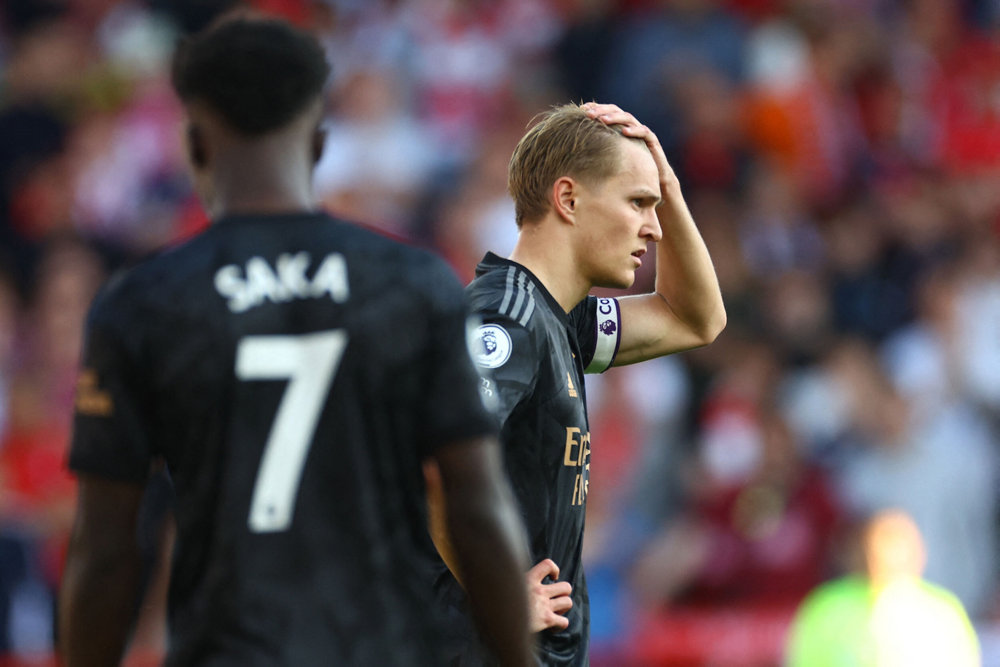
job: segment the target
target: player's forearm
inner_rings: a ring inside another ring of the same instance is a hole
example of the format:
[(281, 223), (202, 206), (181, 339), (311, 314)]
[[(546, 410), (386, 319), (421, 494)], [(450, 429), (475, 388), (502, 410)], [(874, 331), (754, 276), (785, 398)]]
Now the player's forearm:
[(427, 460), (424, 464), (424, 471), (428, 517), (428, 527), (431, 539), (441, 558), (456, 579), (461, 583), (457, 563), (447, 525), (447, 514), (445, 508), (444, 492), (439, 471), (435, 462)]
[(82, 545), (71, 543), (59, 599), (59, 652), (66, 667), (80, 667), (118, 664), (123, 656), (133, 621), (140, 584), (140, 556), (136, 548), (126, 548), (101, 554), (90, 552), (84, 554)]
[(721, 292), (711, 257), (680, 191), (679, 185), (674, 181), (666, 186), (667, 195), (656, 211), (664, 237), (657, 245), (657, 269), (655, 285), (656, 293), (663, 298), (677, 319), (681, 321), (702, 344), (709, 344), (721, 333), (726, 323), (726, 315)]
[(531, 640), (529, 632), (528, 603), (523, 578), (528, 566), (527, 550), (519, 518), (516, 512), (513, 499), (502, 484), (488, 498), (472, 501), (449, 502), (446, 507), (448, 528), (462, 582), (468, 595), (476, 623), (489, 647), (504, 665), (529, 665), (531, 660)]

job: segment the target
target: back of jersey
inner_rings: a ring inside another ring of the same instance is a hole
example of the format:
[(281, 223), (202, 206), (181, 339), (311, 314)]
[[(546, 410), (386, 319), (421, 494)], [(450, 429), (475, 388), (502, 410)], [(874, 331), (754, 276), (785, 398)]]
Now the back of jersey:
[(100, 295), (90, 316), (85, 367), (113, 403), (105, 415), (79, 410), (70, 463), (75, 469), (120, 479), (144, 479), (153, 460), (165, 460), (176, 490), (177, 543), (170, 591), (171, 664), (436, 664), (439, 644), (430, 599), (421, 461), (436, 445), (490, 433), (494, 425), (480, 403), (465, 340), (465, 313), (461, 287), (439, 259), (322, 215), (226, 218), (189, 244), (140, 265)]

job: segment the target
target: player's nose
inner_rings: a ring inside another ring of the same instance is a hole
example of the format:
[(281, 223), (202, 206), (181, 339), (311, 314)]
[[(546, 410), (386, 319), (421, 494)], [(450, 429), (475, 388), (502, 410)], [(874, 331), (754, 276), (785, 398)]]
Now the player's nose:
[(640, 233), (642, 237), (657, 243), (662, 239), (662, 230), (660, 226), (658, 218), (653, 210), (649, 210), (643, 219), (643, 226)]

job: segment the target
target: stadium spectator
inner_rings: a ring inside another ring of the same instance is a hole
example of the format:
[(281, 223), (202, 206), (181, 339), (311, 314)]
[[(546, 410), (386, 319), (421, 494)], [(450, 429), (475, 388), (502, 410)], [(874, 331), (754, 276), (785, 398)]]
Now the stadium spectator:
[(976, 667), (981, 664), (979, 643), (969, 618), (960, 601), (950, 591), (922, 579), (925, 555), (920, 533), (912, 518), (897, 510), (883, 510), (864, 525), (861, 538), (862, 566), (858, 572), (828, 582), (809, 594), (798, 611), (789, 638), (786, 664), (790, 667), (823, 667), (847, 664), (886, 667), (949, 665), (956, 667)]

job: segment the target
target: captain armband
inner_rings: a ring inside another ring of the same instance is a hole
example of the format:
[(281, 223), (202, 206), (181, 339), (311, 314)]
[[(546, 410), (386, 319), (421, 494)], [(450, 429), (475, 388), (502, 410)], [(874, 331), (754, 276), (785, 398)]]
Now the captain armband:
[(600, 373), (608, 369), (614, 361), (620, 345), (621, 315), (618, 301), (613, 298), (598, 298), (596, 308), (596, 341), (594, 355), (590, 363), (585, 369), (585, 373), (591, 374)]

